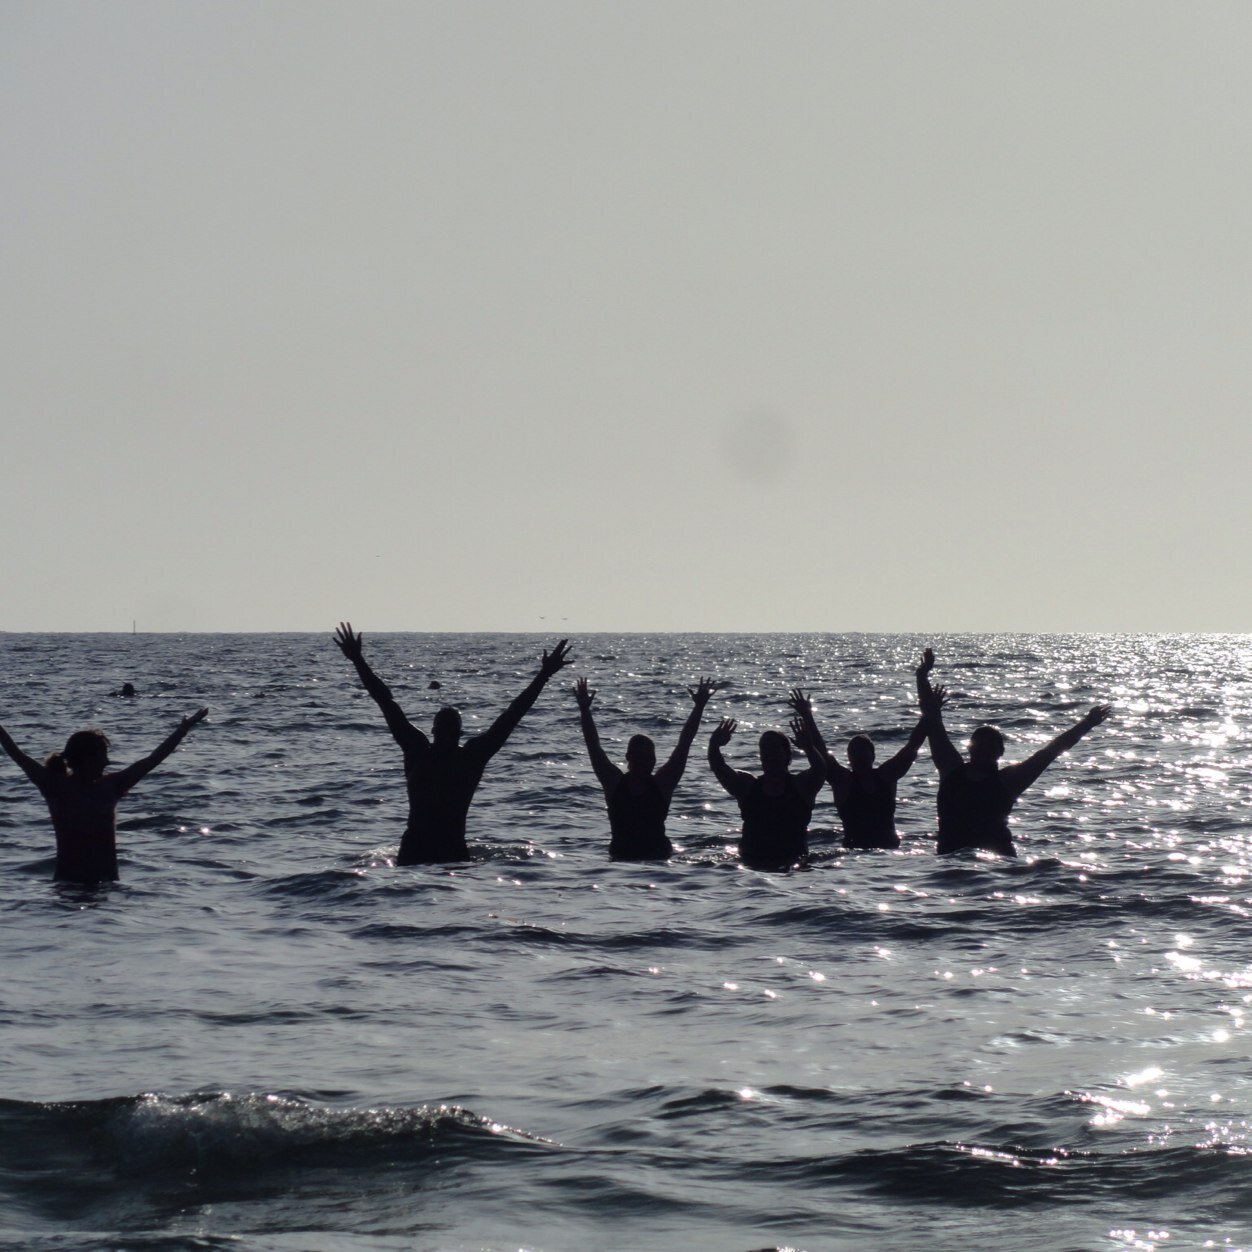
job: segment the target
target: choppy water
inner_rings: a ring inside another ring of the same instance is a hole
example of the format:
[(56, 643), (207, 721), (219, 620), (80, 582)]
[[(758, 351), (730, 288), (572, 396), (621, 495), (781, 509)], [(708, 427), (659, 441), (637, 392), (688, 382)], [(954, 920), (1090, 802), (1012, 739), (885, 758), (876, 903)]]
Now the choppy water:
[[(0, 1242), (11, 1248), (978, 1248), (1163, 1249), (1251, 1246), (1252, 766), (1252, 637), (593, 636), (575, 640), (576, 666), (559, 676), (489, 770), (471, 818), (476, 861), (447, 869), (391, 865), (406, 811), (398, 750), (328, 636), (0, 636), (0, 718), (28, 752), (42, 756), (83, 724), (107, 729), (119, 764), (145, 754), (191, 708), (208, 703), (212, 719), (122, 804), (122, 883), (92, 892), (51, 884), (51, 837), (39, 798), (8, 760), (0, 762), (3, 1049), (0, 1053)], [(828, 790), (815, 815), (815, 867), (784, 876), (742, 871), (730, 855), (737, 812), (706, 770), (700, 736), (669, 823), (682, 852), (670, 865), (610, 865), (602, 802), (582, 746), (567, 676), (591, 676), (606, 748), (619, 759), (629, 732), (648, 731), (666, 754), (688, 707), (684, 685), (709, 671), (732, 682), (708, 710), (742, 722), (727, 759), (748, 768), (756, 730), (783, 723), (786, 686), (811, 686), (831, 745), (866, 729), (889, 749), (912, 725), (911, 662), (924, 642), (936, 644), (954, 738), (987, 718), (1002, 725), (1015, 760), (1106, 699), (1116, 715), (1053, 768), (1017, 808), (1018, 861), (932, 855), (934, 778), (926, 753), (901, 787), (901, 853), (836, 853)], [(545, 640), (535, 636), (366, 636), (368, 654), (412, 717), (427, 723), (439, 697), (461, 705), (472, 734), (530, 678)], [(134, 702), (106, 698), (127, 678), (142, 692)]]

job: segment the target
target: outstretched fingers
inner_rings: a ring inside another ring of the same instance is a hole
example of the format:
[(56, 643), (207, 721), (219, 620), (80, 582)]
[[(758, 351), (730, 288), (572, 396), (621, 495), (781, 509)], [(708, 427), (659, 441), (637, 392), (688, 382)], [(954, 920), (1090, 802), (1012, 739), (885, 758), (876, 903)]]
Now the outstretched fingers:
[(688, 687), (687, 692), (694, 702), (701, 707), (707, 703), (711, 696), (718, 688), (719, 684), (710, 677), (701, 677), (695, 687)]
[(549, 653), (546, 649), (542, 655), (541, 666), (541, 672), (550, 677), (566, 665), (571, 659), (568, 639), (561, 639)]
[(354, 632), (350, 622), (341, 622), (334, 632), (334, 640), (344, 655), (350, 659), (354, 659), (361, 655), (363, 635)]
[(581, 677), (576, 680), (573, 688), (576, 699), (580, 709), (589, 710), (597, 693), (594, 689), (590, 689), (586, 677)]
[(790, 690), (787, 701), (788, 705), (801, 717), (812, 714), (812, 701), (810, 695), (801, 688), (797, 687)]
[(1110, 705), (1105, 704), (1093, 706), (1086, 716), (1085, 720), (1089, 725), (1093, 727), (1102, 723), (1111, 715), (1112, 709)]
[(918, 677), (924, 677), (933, 669), (935, 662), (935, 656), (932, 648), (928, 647), (923, 650), (921, 659), (916, 671)]

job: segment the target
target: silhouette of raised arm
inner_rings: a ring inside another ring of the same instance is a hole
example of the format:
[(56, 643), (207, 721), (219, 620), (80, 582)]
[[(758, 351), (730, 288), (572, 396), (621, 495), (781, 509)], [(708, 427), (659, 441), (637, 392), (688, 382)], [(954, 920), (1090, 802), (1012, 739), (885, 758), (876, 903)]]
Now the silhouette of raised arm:
[(576, 682), (573, 689), (579, 710), (581, 727), (588, 754), (596, 776), (606, 793), (619, 782), (624, 772), (611, 761), (601, 745), (592, 712), (592, 705), (596, 692), (590, 688), (585, 677), (580, 677)]
[(150, 755), (107, 777), (120, 790), (128, 790), (170, 755), (192, 729), (208, 716), (208, 707), (202, 707), (194, 713), (183, 718), (175, 729)]
[(1015, 798), (1027, 789), (1057, 757), (1077, 744), (1091, 729), (1105, 721), (1112, 711), (1109, 705), (1098, 705), (1092, 707), (1085, 716), (1071, 728), (1063, 732), (1024, 761), (1020, 763), (1006, 767), (1001, 771), (1012, 790)]
[(708, 758), (709, 764), (717, 780), (730, 795), (737, 799), (747, 794), (754, 782), (752, 775), (731, 769), (722, 758), (721, 750), (730, 740), (737, 726), (735, 719), (727, 718), (722, 720), (711, 734), (708, 749)]
[(928, 677), (934, 665), (933, 649), (926, 648), (916, 671), (918, 696), (922, 717), (930, 743), (932, 758), (941, 776), (961, 767), (962, 761), (959, 751), (952, 744), (942, 720), (942, 708), (946, 695), (942, 688), (933, 688)]
[(807, 724), (803, 716), (797, 715), (790, 720), (793, 741), (804, 753), (809, 762), (809, 768), (796, 776), (797, 785), (814, 797), (826, 781), (829, 755), (820, 743), (820, 739), (814, 736), (810, 727), (812, 720), (810, 715)]
[(701, 677), (695, 687), (688, 687), (687, 691), (693, 702), (693, 706), (680, 733), (678, 743), (668, 759), (656, 772), (658, 780), (663, 786), (671, 790), (675, 789), (685, 769), (690, 749), (698, 731), (704, 710), (711, 696), (717, 689), (718, 684), (711, 678)]
[(48, 776), (47, 768), (23, 752), (4, 728), (0, 725), (0, 746), (6, 753), (23, 771), (32, 784), (41, 788)]
[(546, 651), (542, 654), (541, 664), (536, 676), (499, 716), (487, 731), (465, 745), (468, 749), (472, 743), (489, 758), (501, 749), (513, 731), (533, 705), (546, 683), (570, 661), (568, 639), (561, 639), (550, 652)]
[[(926, 741), (928, 733), (928, 720), (923, 716), (915, 726), (904, 746), (880, 767), (891, 777), (901, 778), (907, 773), (914, 763), (922, 744)], [(943, 688), (931, 688), (942, 704)]]
[(363, 634), (355, 633), (349, 622), (341, 622), (334, 633), (335, 643), (347, 659), (352, 662), (364, 688), (378, 705), (393, 736), (402, 747), (416, 743), (422, 746), (430, 746), (425, 734), (412, 725), (400, 709), (387, 685), (377, 676), (365, 660), (363, 654)]
[[(829, 773), (851, 773), (832, 756), (817, 725), (813, 713), (811, 696), (799, 687), (790, 690), (787, 702), (795, 714), (793, 725), (793, 740), (812, 761), (804, 740), (809, 740), (815, 746), (824, 767)], [(795, 732), (795, 722), (800, 724), (802, 734)]]

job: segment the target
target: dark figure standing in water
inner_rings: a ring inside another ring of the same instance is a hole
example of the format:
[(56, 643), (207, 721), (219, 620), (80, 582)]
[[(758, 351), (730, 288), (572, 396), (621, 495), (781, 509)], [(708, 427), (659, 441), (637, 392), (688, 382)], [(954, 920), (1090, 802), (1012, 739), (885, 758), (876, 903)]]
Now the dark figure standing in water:
[(926, 718), (920, 719), (903, 748), (881, 765), (874, 766), (875, 746), (869, 735), (858, 734), (849, 741), (846, 751), (851, 769), (840, 764), (828, 750), (815, 724), (810, 697), (799, 688), (792, 690), (789, 702), (796, 713), (805, 734), (815, 743), (826, 766), (826, 774), (844, 830), (843, 847), (851, 849), (897, 849), (901, 844), (895, 825), (896, 793), (898, 781), (910, 770), (927, 735)]
[(1107, 705), (1095, 705), (1080, 721), (1022, 762), (1001, 767), (998, 763), (1006, 748), (1001, 732), (991, 724), (978, 727), (971, 735), (968, 747), (969, 761), (963, 760), (949, 738), (941, 718), (942, 690), (932, 688), (928, 676), (934, 664), (933, 650), (927, 648), (916, 672), (920, 707), (926, 724), (933, 760), (939, 772), (937, 852), (943, 854), (966, 848), (982, 849), (1016, 857), (1009, 827), (1009, 815), (1018, 798), (1061, 753), (1074, 746), (1089, 731), (1106, 720), (1111, 710)]
[(797, 718), (792, 727), (810, 762), (810, 768), (797, 775), (791, 774), (792, 744), (786, 735), (776, 730), (765, 731), (758, 742), (763, 773), (759, 777), (728, 767), (720, 751), (730, 740), (738, 724), (732, 719), (723, 719), (711, 735), (708, 750), (709, 764), (721, 785), (738, 803), (743, 823), (739, 851), (742, 862), (753, 869), (786, 869), (803, 862), (808, 855), (807, 830), (815, 799), (825, 781), (825, 764), (812, 740), (806, 736)]
[(561, 640), (550, 653), (543, 653), (540, 669), (532, 681), (484, 733), (461, 743), (462, 721), (457, 709), (445, 706), (434, 715), (431, 738), (409, 723), (388, 688), (363, 659), (361, 634), (354, 633), (349, 623), (341, 623), (334, 634), (336, 644), (353, 664), (367, 692), (380, 707), (388, 727), (402, 751), (409, 801), (409, 816), (396, 861), (399, 865), (442, 863), (469, 859), (465, 835), (467, 813), (487, 763), (501, 748), (550, 680), (569, 660), (568, 640)]
[(601, 745), (591, 709), (596, 694), (581, 677), (574, 686), (584, 740), (595, 773), (604, 791), (611, 829), (610, 858), (617, 860), (665, 860), (674, 852), (664, 827), (673, 795), (684, 771), (689, 751), (699, 726), (703, 711), (716, 686), (711, 679), (702, 677), (695, 688), (687, 688), (694, 704), (668, 762), (656, 769), (656, 746), (650, 737), (641, 733), (631, 737), (627, 746), (625, 772), (612, 762)]
[(118, 801), (143, 777), (167, 758), (192, 728), (208, 716), (206, 707), (183, 719), (173, 733), (147, 757), (118, 772), (107, 774), (109, 740), (98, 730), (80, 730), (70, 736), (63, 751), (51, 755), (43, 765), (26, 755), (0, 726), (0, 745), (42, 794), (48, 806), (56, 838), (56, 858), (54, 876), (57, 880), (85, 883), (118, 880), (115, 825), (115, 812)]

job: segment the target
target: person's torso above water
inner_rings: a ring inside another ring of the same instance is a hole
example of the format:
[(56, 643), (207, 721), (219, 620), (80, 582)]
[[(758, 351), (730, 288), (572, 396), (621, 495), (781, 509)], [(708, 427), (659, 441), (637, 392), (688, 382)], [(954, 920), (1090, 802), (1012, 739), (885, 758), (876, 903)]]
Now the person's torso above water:
[(664, 831), (671, 799), (653, 774), (636, 780), (627, 772), (606, 798), (611, 831), (610, 856), (619, 859), (655, 859), (668, 857), (672, 852), (672, 845)]

